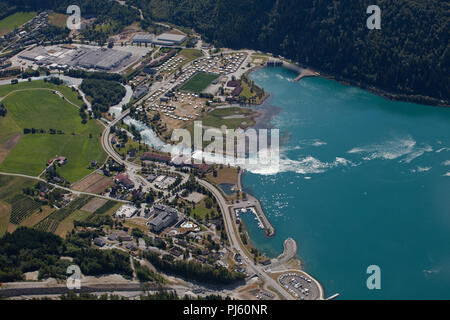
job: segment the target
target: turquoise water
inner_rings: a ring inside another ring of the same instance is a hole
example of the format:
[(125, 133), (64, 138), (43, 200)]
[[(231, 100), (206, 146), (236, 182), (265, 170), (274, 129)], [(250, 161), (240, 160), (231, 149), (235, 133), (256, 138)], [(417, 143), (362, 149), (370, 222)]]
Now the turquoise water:
[[(270, 123), (279, 130), (282, 137), (281, 172), (275, 175), (263, 175), (246, 172), (243, 178), (244, 189), (260, 199), (265, 211), (276, 230), (276, 237), (267, 239), (251, 217), (243, 217), (252, 240), (259, 249), (272, 257), (281, 253), (284, 239), (291, 236), (298, 241), (299, 255), (308, 271), (322, 283), (328, 296), (338, 292), (341, 299), (450, 299), (450, 109), (390, 101), (355, 87), (345, 86), (323, 78), (306, 78), (298, 82), (290, 81), (297, 75), (280, 68), (268, 68), (251, 73), (252, 79), (273, 95), (263, 107), (278, 106), (281, 110)], [(368, 290), (366, 286), (368, 265), (378, 265), (381, 269), (381, 290)]]
[(219, 186), (225, 193), (225, 194), (229, 195), (233, 195), (235, 193), (234, 189), (235, 185), (234, 184), (226, 183), (221, 183), (223, 184), (219, 184)]

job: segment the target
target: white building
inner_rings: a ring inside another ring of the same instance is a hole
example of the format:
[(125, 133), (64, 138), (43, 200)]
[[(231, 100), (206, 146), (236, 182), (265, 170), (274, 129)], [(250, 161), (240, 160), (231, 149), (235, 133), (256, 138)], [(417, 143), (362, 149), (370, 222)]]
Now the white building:
[(130, 205), (123, 205), (117, 210), (116, 215), (119, 218), (130, 218), (136, 214), (139, 210), (135, 207)]

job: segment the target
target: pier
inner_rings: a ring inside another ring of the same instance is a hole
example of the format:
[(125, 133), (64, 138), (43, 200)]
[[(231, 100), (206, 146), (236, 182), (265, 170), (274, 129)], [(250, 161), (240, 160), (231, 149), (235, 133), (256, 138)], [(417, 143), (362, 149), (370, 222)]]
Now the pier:
[(278, 59), (276, 60), (271, 60), (267, 62), (267, 66), (270, 67), (282, 67), (295, 72), (299, 75), (292, 81), (296, 82), (300, 80), (305, 77), (309, 77), (321, 75), (319, 73), (312, 70), (311, 69), (303, 68), (294, 64), (284, 61)]
[[(257, 219), (264, 229), (267, 237), (273, 237), (275, 234), (275, 228), (271, 224), (264, 212), (260, 203), (258, 199), (251, 195), (247, 194), (247, 198), (238, 203), (232, 204), (231, 208), (235, 213), (235, 210), (245, 209), (253, 207), (255, 210), (255, 214)], [(238, 178), (238, 188), (242, 193), (242, 186), (241, 181), (243, 169), (239, 171)]]

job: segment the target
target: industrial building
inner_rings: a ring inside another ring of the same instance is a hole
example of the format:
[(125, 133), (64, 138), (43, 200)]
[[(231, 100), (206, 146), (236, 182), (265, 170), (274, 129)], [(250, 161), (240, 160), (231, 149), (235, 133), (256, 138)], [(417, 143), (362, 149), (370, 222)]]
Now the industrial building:
[(163, 33), (155, 38), (153, 41), (154, 44), (167, 46), (178, 45), (182, 44), (186, 39), (186, 36), (184, 35), (167, 33)]
[(95, 69), (110, 70), (118, 66), (126, 59), (131, 57), (131, 53), (122, 51), (115, 50), (108, 48), (101, 48), (96, 50), (89, 50), (83, 55), (82, 55), (78, 61), (78, 65), (84, 68), (89, 69)]
[(139, 210), (135, 207), (130, 205), (123, 205), (117, 210), (116, 215), (119, 218), (130, 218), (134, 216)]
[(132, 39), (132, 43), (137, 43), (142, 44), (142, 43), (159, 45), (163, 46), (167, 46), (180, 45), (188, 38), (184, 35), (168, 33), (163, 33), (157, 36), (153, 34), (147, 33), (137, 33)]
[(146, 33), (139, 33), (141, 34), (136, 34), (132, 39), (132, 43), (153, 43), (155, 36), (154, 34)]
[(155, 204), (150, 211), (150, 215), (153, 216), (149, 223), (151, 230), (155, 232), (159, 232), (166, 228), (177, 221), (179, 217), (179, 212), (174, 208), (164, 205), (159, 204)]
[(144, 85), (137, 88), (133, 95), (133, 99), (138, 99), (140, 98), (147, 93), (148, 93), (149, 89), (149, 87)]
[(48, 47), (38, 46), (32, 49), (21, 52), (18, 56), (19, 58), (31, 61), (40, 66), (48, 66), (54, 69), (62, 69), (78, 67), (88, 69), (110, 70), (115, 68), (133, 55), (129, 52), (116, 50), (108, 48), (94, 48), (83, 46), (76, 47), (74, 46), (70, 47), (61, 45)]

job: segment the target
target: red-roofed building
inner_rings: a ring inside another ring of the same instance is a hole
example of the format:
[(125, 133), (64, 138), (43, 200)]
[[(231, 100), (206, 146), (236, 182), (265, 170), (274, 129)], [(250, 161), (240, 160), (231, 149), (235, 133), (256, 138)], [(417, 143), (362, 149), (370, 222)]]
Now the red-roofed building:
[(135, 187), (134, 182), (129, 179), (128, 175), (127, 175), (124, 173), (119, 173), (115, 178), (115, 182), (122, 185), (128, 189), (131, 189)]
[(67, 161), (67, 158), (62, 156), (57, 157), (53, 158), (48, 161), (47, 165), (50, 165), (56, 161), (59, 166), (60, 166), (64, 165)]
[(239, 96), (243, 89), (241, 86), (236, 87), (232, 92), (232, 95), (235, 96)]
[(234, 81), (228, 81), (227, 86), (230, 87), (235, 87), (233, 88), (239, 87), (241, 86), (241, 82), (236, 80)]
[(167, 164), (171, 162), (171, 157), (167, 155), (164, 155), (155, 153), (147, 152), (148, 153), (144, 153), (141, 157), (141, 160), (146, 160), (163, 162), (167, 163)]

